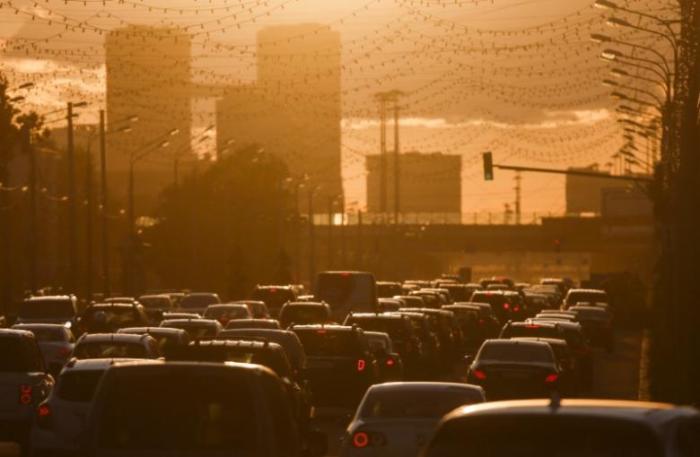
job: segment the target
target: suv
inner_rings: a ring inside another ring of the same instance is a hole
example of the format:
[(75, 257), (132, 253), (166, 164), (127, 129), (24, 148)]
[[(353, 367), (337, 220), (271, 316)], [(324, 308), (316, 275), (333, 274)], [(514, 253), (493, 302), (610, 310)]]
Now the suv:
[(327, 324), (332, 321), (331, 314), (331, 310), (329, 305), (325, 303), (313, 302), (289, 302), (282, 306), (279, 315), (279, 320), (281, 328), (285, 328), (295, 324), (301, 325), (308, 324)]
[(15, 323), (17, 324), (34, 323), (41, 323), (58, 324), (63, 325), (69, 329), (74, 328), (77, 323), (77, 300), (75, 296), (62, 295), (60, 296), (38, 296), (25, 299), (20, 305)]
[(34, 456), (49, 455), (60, 453), (77, 453), (80, 448), (80, 439), (86, 425), (90, 408), (95, 391), (104, 372), (110, 367), (133, 359), (108, 359), (71, 360), (63, 369), (57, 379), (55, 387), (47, 399), (38, 406), (31, 434), (32, 452)]
[(74, 358), (79, 359), (114, 358), (147, 358), (154, 359), (160, 357), (161, 355), (158, 343), (154, 338), (146, 334), (139, 335), (135, 334), (115, 333), (111, 334), (87, 334), (78, 339), (72, 354)]
[(208, 293), (205, 292), (201, 293), (189, 293), (182, 298), (178, 304), (178, 309), (186, 312), (190, 312), (202, 314), (209, 305), (218, 304), (222, 303), (219, 297), (216, 293)]
[(90, 305), (83, 313), (79, 320), (79, 325), (80, 329), (87, 333), (112, 333), (121, 328), (139, 326), (149, 326), (149, 320), (142, 305), (135, 302), (129, 304), (125, 303), (106, 303)]
[[(106, 371), (95, 396), (86, 435), (84, 454), (94, 456), (172, 455), (181, 452), (202, 457), (228, 455), (244, 455), (266, 457), (296, 457), (301, 455), (300, 439), (292, 408), (279, 378), (269, 369), (258, 365), (230, 363), (225, 364), (150, 361), (113, 367)], [(325, 447), (317, 435), (310, 437), (310, 455), (319, 456), (325, 453)]]
[(284, 285), (257, 285), (251, 295), (251, 299), (257, 301), (261, 301), (265, 303), (268, 308), (270, 315), (276, 319), (283, 305), (288, 302), (292, 302), (296, 300), (297, 295), (293, 287)]
[(430, 442), (423, 452), (423, 457), (483, 455), (500, 456), (504, 455), (591, 456), (681, 457), (698, 455), (700, 428), (700, 415), (696, 409), (655, 403), (611, 400), (550, 400), (540, 399), (502, 402), (462, 407), (445, 416), (435, 431)]
[(58, 375), (62, 368), (69, 359), (74, 347), (75, 341), (75, 337), (71, 331), (63, 325), (55, 324), (17, 324), (12, 327), (14, 329), (31, 331), (34, 335), (44, 359), (45, 367), (54, 375)]
[(564, 299), (563, 309), (567, 309), (579, 303), (587, 303), (600, 306), (604, 305), (606, 306), (610, 304), (610, 299), (606, 291), (597, 289), (569, 289)]
[(17, 441), (25, 450), (29, 443), (29, 432), (34, 411), (38, 404), (46, 399), (53, 387), (54, 381), (53, 377), (47, 373), (41, 353), (34, 336), (31, 332), (23, 330), (0, 329), (0, 441)]
[(518, 292), (499, 290), (490, 290), (486, 291), (481, 290), (473, 292), (470, 301), (490, 304), (494, 312), (502, 324), (510, 320), (524, 320), (527, 316), (526, 306), (522, 297)]
[(189, 335), (191, 339), (212, 338), (216, 337), (220, 333), (223, 328), (219, 321), (211, 319), (169, 319), (161, 322), (160, 327), (181, 329), (185, 330)]
[(325, 325), (305, 325), (303, 326), (294, 326), (290, 329), (298, 336), (302, 343), (307, 357), (307, 376), (314, 399), (314, 405), (318, 407), (356, 407), (368, 387), (381, 380), (378, 365), (370, 349), (369, 342), (363, 330), (355, 326)]

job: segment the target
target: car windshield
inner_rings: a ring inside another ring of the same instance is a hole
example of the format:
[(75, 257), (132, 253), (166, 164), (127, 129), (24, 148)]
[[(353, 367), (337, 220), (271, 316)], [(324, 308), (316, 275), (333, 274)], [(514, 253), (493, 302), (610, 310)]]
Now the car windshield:
[(225, 320), (242, 319), (250, 318), (250, 314), (248, 308), (244, 305), (239, 306), (215, 307), (206, 308), (208, 309), (204, 312), (204, 317), (210, 319), (221, 319)]
[(313, 306), (295, 305), (289, 307), (283, 308), (280, 316), (280, 320), (289, 323), (305, 324), (306, 323), (323, 323), (328, 321), (328, 314), (325, 308), (320, 306)]
[(371, 275), (363, 274), (341, 273), (322, 273), (318, 275), (316, 295), (318, 300), (331, 304), (332, 308), (363, 310), (373, 311), (375, 306), (376, 296), (376, 287), (373, 279)]
[(443, 389), (439, 390), (417, 389), (401, 389), (396, 391), (387, 390), (371, 394), (364, 403), (360, 414), (362, 418), (402, 419), (421, 418), (440, 418), (449, 412), (460, 406), (472, 404), (483, 401), (481, 395), (475, 392), (470, 392), (466, 390), (451, 390)]
[(122, 328), (140, 324), (137, 311), (131, 307), (119, 306), (112, 306), (114, 307), (94, 308), (88, 310), (83, 320), (87, 325), (102, 326), (112, 328)]
[(403, 319), (372, 318), (350, 317), (347, 322), (348, 325), (356, 324), (364, 330), (380, 332), (389, 334), (393, 340), (403, 340), (406, 336), (406, 327)]
[(24, 319), (52, 319), (61, 318), (70, 319), (76, 315), (71, 301), (67, 299), (53, 300), (41, 299), (43, 300), (28, 300), (23, 302), (20, 306), (18, 313), (18, 317)]
[(43, 370), (41, 359), (38, 349), (34, 348), (30, 340), (26, 340), (18, 338), (0, 338), (0, 372), (4, 373), (17, 372), (38, 372)]
[(568, 417), (563, 415), (550, 415), (532, 416), (498, 414), (491, 417), (479, 417), (478, 420), (456, 421), (446, 424), (437, 434), (425, 455), (429, 457), (461, 457), (465, 456), (502, 457), (540, 457), (544, 455), (551, 457), (659, 457), (663, 455), (658, 438), (646, 425), (628, 421), (599, 418)]
[(312, 330), (295, 331), (300, 339), (304, 348), (306, 355), (312, 357), (356, 357), (360, 350), (360, 346), (356, 334), (351, 331), (330, 331), (326, 329), (314, 329)]
[(480, 351), (477, 357), (479, 361), (492, 362), (514, 362), (549, 363), (553, 361), (553, 356), (552, 352), (546, 345), (524, 344), (485, 344)]
[(95, 392), (97, 386), (104, 372), (103, 370), (77, 370), (64, 372), (61, 376), (59, 380), (56, 393), (58, 397), (64, 400), (74, 402), (90, 402)]
[(259, 347), (237, 346), (197, 346), (195, 345), (182, 348), (176, 352), (176, 359), (181, 360), (219, 362), (227, 362), (250, 363), (264, 366), (269, 368), (281, 377), (288, 376), (290, 371), (288, 362), (283, 352)]
[(567, 298), (567, 304), (586, 303), (608, 303), (608, 298), (607, 293), (600, 291), (571, 291)]
[(205, 294), (192, 294), (184, 297), (180, 302), (179, 306), (184, 309), (191, 308), (204, 308), (210, 305), (219, 303), (218, 299), (215, 295)]
[(172, 371), (154, 372), (119, 377), (105, 388), (106, 402), (101, 410), (102, 415), (97, 437), (98, 448), (129, 451), (212, 452), (225, 452), (229, 455), (252, 456), (259, 455), (258, 448), (255, 397), (251, 393), (251, 388), (242, 377), (194, 373), (183, 371), (174, 376)]
[(74, 350), (73, 356), (79, 359), (112, 358), (145, 358), (147, 354), (145, 347), (140, 344), (132, 343), (106, 342), (89, 342), (79, 344)]
[(22, 326), (21, 329), (29, 331), (33, 333), (35, 337), (38, 342), (67, 342), (70, 338), (67, 331), (62, 327), (51, 328), (45, 327), (40, 327)]

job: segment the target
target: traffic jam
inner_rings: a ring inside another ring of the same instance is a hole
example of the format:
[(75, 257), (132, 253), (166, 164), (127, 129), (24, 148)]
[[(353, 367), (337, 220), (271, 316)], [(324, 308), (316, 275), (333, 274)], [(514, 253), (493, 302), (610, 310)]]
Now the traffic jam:
[[(312, 291), (298, 285), (258, 285), (245, 300), (227, 301), (210, 292), (155, 291), (140, 297), (106, 297), (86, 305), (72, 295), (28, 296), (0, 333), (0, 441), (16, 443), (20, 456), (305, 456), (341, 455), (346, 457), (401, 456), (449, 457), (454, 456), (650, 456), (700, 456), (700, 415), (694, 408), (636, 401), (593, 399), (597, 358), (616, 353), (615, 305), (605, 290), (584, 288), (565, 278), (543, 278), (537, 284), (519, 283), (507, 277), (489, 277), (473, 283), (448, 274), (434, 280), (376, 281), (371, 273), (348, 271), (319, 272)], [(329, 436), (328, 421), (342, 430)]]

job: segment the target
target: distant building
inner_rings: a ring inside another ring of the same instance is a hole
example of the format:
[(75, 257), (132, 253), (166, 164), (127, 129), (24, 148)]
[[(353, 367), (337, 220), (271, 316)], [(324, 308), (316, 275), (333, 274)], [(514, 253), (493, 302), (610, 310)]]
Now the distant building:
[[(399, 203), (401, 216), (409, 220), (413, 217), (420, 219), (424, 216), (429, 219), (459, 222), (461, 218), (461, 155), (444, 155), (440, 153), (424, 154), (416, 152), (400, 154), (399, 191)], [(382, 160), (380, 155), (370, 155), (366, 157), (367, 179), (367, 211), (374, 214), (382, 212), (381, 195)], [(394, 173), (394, 157), (390, 153), (387, 157), (386, 178), (386, 213), (393, 213), (395, 200)]]
[[(138, 158), (135, 166), (137, 211), (147, 210), (155, 201), (159, 192), (173, 181), (177, 162), (182, 158), (186, 160), (191, 153), (191, 93), (190, 70), (191, 48), (190, 37), (182, 30), (169, 27), (130, 26), (109, 32), (105, 40), (107, 100), (107, 130), (114, 133), (108, 134), (108, 170), (122, 178), (120, 185), (114, 185), (112, 193), (125, 192), (130, 160)], [(138, 116), (138, 120), (127, 134), (117, 132), (130, 116)], [(159, 143), (168, 140), (168, 148), (158, 148)], [(172, 137), (167, 134), (176, 129), (178, 133)]]
[[(602, 209), (602, 194), (604, 189), (624, 189), (628, 188), (632, 185), (630, 182), (611, 178), (606, 178), (604, 172), (600, 172), (602, 176), (598, 177), (571, 175), (566, 175), (565, 193), (566, 195), (566, 212), (569, 214), (578, 214), (585, 213), (600, 214)], [(596, 166), (591, 167), (577, 168), (569, 168), (573, 170), (591, 172), (599, 172)]]
[(296, 25), (268, 27), (258, 32), (257, 47), (257, 83), (232, 89), (217, 103), (217, 139), (219, 151), (252, 144), (256, 144), (281, 157), (287, 164), (292, 176), (308, 176), (310, 184), (315, 187), (317, 211), (326, 211), (328, 199), (343, 195), (341, 167), (341, 41), (339, 33), (319, 24)]

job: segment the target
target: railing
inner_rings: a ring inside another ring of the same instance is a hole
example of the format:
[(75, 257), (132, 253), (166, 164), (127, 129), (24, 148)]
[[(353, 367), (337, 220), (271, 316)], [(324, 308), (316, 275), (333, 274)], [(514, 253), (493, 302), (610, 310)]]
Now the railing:
[[(473, 212), (469, 213), (401, 213), (398, 223), (402, 225), (533, 225), (540, 225), (543, 218), (570, 216), (579, 216), (577, 215), (568, 215), (562, 212), (537, 212), (521, 214), (519, 222), (513, 212)], [(395, 223), (393, 214), (367, 213), (362, 213), (362, 225), (391, 225)], [(333, 225), (359, 225), (359, 214), (354, 212), (343, 215), (338, 213), (332, 215)], [(329, 214), (315, 214), (313, 219), (316, 226), (329, 226)], [(306, 217), (302, 213), (302, 218)]]

